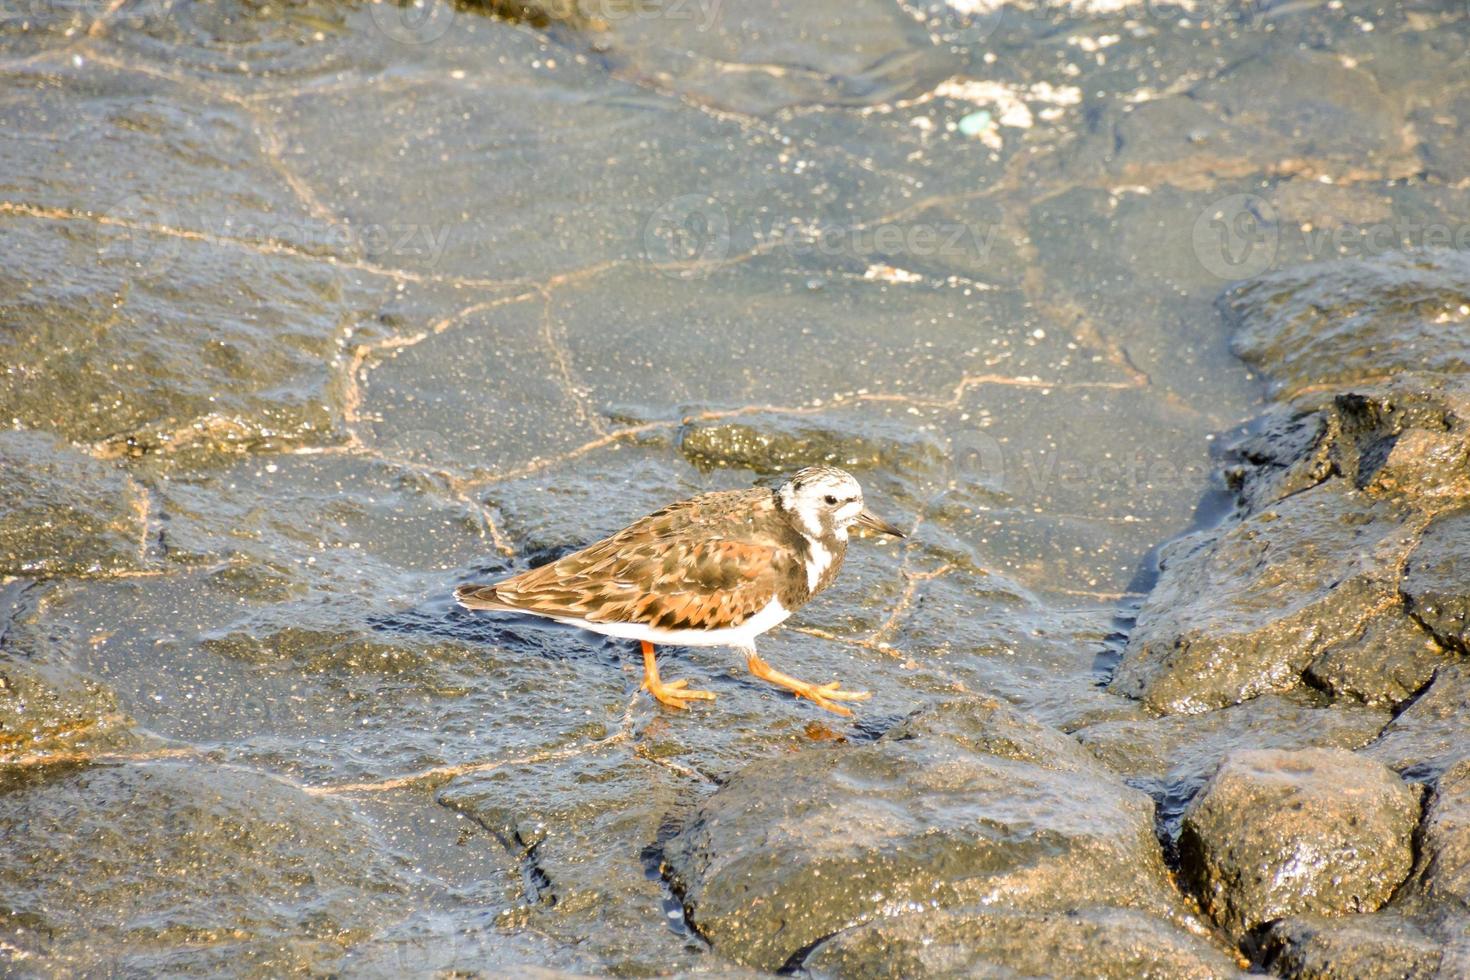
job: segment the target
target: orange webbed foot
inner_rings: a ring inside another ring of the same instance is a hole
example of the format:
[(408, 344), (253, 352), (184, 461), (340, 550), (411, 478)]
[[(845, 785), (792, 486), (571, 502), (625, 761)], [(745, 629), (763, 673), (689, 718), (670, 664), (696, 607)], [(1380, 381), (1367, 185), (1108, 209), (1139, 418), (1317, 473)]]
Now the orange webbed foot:
[(804, 697), (826, 710), (848, 717), (852, 716), (852, 711), (838, 702), (867, 700), (872, 696), (870, 692), (843, 690), (839, 681), (818, 685), (803, 681), (774, 669), (752, 650), (748, 652), (747, 666), (755, 676), (789, 690), (799, 697)]
[(713, 692), (689, 688), (687, 680), (681, 679), (665, 682), (661, 681), (657, 668), (653, 645), (645, 640), (641, 642), (644, 665), (644, 675), (641, 688), (648, 691), (661, 703), (677, 710), (687, 709), (692, 700), (712, 701), (717, 697)]

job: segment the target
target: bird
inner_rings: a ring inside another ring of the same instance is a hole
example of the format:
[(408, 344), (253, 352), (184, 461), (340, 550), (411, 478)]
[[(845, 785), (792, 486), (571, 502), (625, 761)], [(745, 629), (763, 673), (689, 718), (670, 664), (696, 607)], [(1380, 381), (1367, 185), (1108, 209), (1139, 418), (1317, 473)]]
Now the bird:
[(639, 640), (643, 659), (642, 688), (671, 709), (686, 709), (692, 701), (714, 701), (714, 692), (689, 688), (687, 680), (661, 680), (654, 644), (694, 647), (729, 646), (743, 653), (751, 673), (837, 714), (852, 716), (843, 703), (868, 699), (870, 692), (844, 690), (838, 680), (819, 686), (777, 671), (758, 655), (754, 642), (832, 584), (844, 560), (850, 530), (857, 526), (902, 539), (902, 531), (865, 508), (861, 486), (851, 474), (834, 466), (818, 465), (799, 470), (779, 485), (710, 492), (675, 502), (580, 550), (498, 582), (460, 585), (455, 591), (456, 602), (467, 609), (532, 614), (612, 637)]

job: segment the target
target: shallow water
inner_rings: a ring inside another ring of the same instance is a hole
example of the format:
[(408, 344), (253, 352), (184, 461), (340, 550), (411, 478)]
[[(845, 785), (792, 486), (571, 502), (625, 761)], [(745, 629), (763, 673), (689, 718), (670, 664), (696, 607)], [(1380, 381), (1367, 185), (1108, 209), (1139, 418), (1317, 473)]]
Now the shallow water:
[[(993, 695), (1062, 730), (1145, 715), (1103, 687), (1160, 544), (1212, 516), (1210, 445), (1259, 409), (1259, 384), (1230, 354), (1214, 301), (1226, 283), (1261, 271), (1467, 227), (1455, 108), (1468, 79), (1461, 5), (1162, 5), (985, 6), (885, 0), (568, 6), (194, 2), (34, 3), (0, 11), (0, 237), (0, 417), (63, 441), (0, 447), (6, 473), (41, 473), (0, 529), (8, 596), (0, 652), (72, 699), (47, 730), (5, 732), (4, 835), (27, 834), (0, 898), (0, 952), (18, 972), (504, 972), (529, 966), (626, 975), (727, 968), (688, 924), (661, 873), (662, 847), (690, 809), (745, 765), (818, 740), (869, 741), (908, 713), (964, 690)], [(788, 672), (874, 691), (851, 723), (754, 683), (729, 650), (665, 650), (664, 671), (717, 692), (715, 704), (670, 714), (639, 693), (637, 654), (628, 645), (529, 621), (465, 614), (448, 600), (455, 583), (523, 568), (603, 535), (679, 495), (742, 485), (820, 459), (853, 467), (877, 512), (912, 532), (903, 542), (856, 541), (838, 584), (761, 645)], [(81, 508), (107, 533), (67, 534)]]

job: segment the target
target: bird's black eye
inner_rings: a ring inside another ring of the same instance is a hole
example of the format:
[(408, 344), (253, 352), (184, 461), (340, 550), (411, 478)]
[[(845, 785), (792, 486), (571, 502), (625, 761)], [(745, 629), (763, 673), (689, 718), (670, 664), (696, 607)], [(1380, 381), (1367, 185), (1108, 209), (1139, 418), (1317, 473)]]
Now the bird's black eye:
[(837, 498), (833, 495), (828, 494), (824, 499), (826, 504), (830, 506), (835, 506), (838, 502)]

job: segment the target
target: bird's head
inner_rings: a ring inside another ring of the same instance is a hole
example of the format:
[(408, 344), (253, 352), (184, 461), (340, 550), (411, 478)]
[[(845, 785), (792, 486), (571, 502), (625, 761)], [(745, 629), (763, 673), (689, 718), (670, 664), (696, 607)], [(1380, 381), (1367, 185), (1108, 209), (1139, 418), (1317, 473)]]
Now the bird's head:
[(814, 539), (845, 538), (853, 525), (863, 526), (897, 537), (903, 537), (902, 531), (865, 509), (861, 486), (852, 475), (841, 469), (829, 466), (814, 466), (799, 470), (776, 491), (781, 508), (804, 534)]

